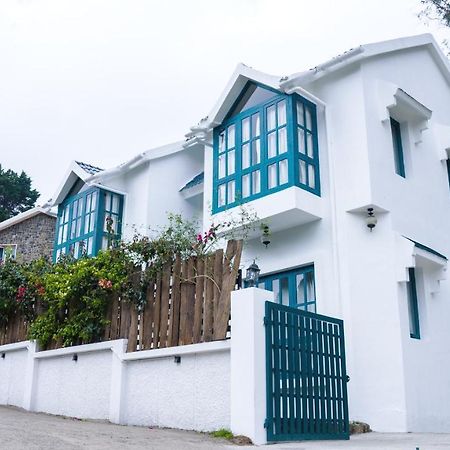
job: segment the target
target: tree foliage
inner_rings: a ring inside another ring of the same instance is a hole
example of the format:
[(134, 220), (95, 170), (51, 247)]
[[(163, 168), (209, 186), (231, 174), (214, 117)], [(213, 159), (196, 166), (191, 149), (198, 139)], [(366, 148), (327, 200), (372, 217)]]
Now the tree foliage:
[(425, 17), (431, 20), (437, 20), (446, 26), (450, 26), (450, 0), (421, 0), (421, 2), (424, 7), (423, 11), (421, 12), (421, 16)]
[(31, 187), (31, 179), (23, 170), (20, 175), (11, 169), (4, 170), (0, 163), (0, 222), (10, 218), (33, 207), (36, 201), (39, 196), (39, 192)]

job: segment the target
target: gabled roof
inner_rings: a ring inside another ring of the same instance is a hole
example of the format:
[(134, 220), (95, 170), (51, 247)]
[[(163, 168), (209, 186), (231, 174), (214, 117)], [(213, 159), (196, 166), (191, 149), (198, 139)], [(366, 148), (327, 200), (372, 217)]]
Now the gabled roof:
[(207, 134), (211, 129), (220, 124), (248, 81), (254, 81), (265, 85), (277, 90), (290, 93), (293, 89), (297, 89), (314, 100), (314, 96), (306, 91), (304, 87), (339, 70), (369, 58), (402, 50), (423, 47), (428, 49), (450, 85), (450, 64), (431, 34), (423, 34), (414, 36), (406, 37), (369, 44), (361, 45), (318, 65), (311, 69), (283, 77), (269, 75), (251, 68), (243, 64), (238, 65), (221, 95), (209, 115), (200, 121), (198, 125), (191, 127), (191, 131), (186, 135), (187, 139), (185, 148), (199, 142), (203, 144), (207, 143)]
[(450, 65), (448, 59), (443, 53), (432, 34), (424, 34), (383, 41), (375, 43), (361, 45), (318, 65), (311, 69), (305, 71), (292, 74), (280, 82), (280, 87), (285, 90), (293, 87), (296, 85), (304, 85), (310, 83), (357, 62), (370, 58), (399, 51), (421, 47), (427, 48), (432, 55), (447, 81), (450, 85)]
[(89, 165), (89, 164), (72, 161), (68, 169), (65, 174), (61, 183), (52, 199), (52, 204), (55, 205), (61, 203), (68, 194), (76, 182), (80, 179), (85, 182), (88, 178), (92, 176), (92, 172), (96, 170), (98, 171), (94, 173), (100, 173), (101, 169), (94, 166)]
[(53, 205), (58, 205), (65, 199), (76, 182), (80, 179), (85, 183), (89, 185), (95, 185), (115, 176), (120, 175), (134, 169), (144, 163), (149, 161), (167, 156), (177, 152), (183, 150), (184, 140), (151, 149), (136, 156), (124, 163), (110, 169), (104, 170), (98, 167), (85, 163), (76, 161), (72, 161), (61, 183), (51, 201)]
[(44, 206), (42, 207), (38, 206), (30, 209), (0, 223), (0, 231), (4, 230), (12, 226), (29, 219), (40, 214), (44, 214), (52, 217), (56, 217), (56, 214), (52, 212), (48, 206)]
[(102, 171), (104, 170), (102, 169), (97, 167), (83, 162), (75, 161), (85, 172), (91, 175), (93, 175)]

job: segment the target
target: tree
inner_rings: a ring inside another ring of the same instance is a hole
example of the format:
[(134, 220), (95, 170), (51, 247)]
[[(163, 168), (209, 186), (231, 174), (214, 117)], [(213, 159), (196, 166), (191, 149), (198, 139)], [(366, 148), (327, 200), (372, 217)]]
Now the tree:
[(446, 26), (450, 27), (450, 0), (421, 0), (422, 5), (424, 5), (424, 8), (420, 15), (428, 19), (433, 20), (437, 20)]
[(12, 217), (33, 207), (40, 194), (36, 189), (32, 189), (30, 178), (23, 170), (20, 175), (12, 170), (4, 170), (0, 163), (0, 222)]

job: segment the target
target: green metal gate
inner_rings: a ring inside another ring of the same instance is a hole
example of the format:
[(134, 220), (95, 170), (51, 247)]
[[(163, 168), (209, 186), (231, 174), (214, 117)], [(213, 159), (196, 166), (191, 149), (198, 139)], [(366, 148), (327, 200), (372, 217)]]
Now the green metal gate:
[(267, 409), (266, 429), (268, 441), (306, 440), (318, 439), (349, 439), (349, 431), (346, 364), (345, 358), (343, 321), (266, 301), (265, 309), (266, 343)]

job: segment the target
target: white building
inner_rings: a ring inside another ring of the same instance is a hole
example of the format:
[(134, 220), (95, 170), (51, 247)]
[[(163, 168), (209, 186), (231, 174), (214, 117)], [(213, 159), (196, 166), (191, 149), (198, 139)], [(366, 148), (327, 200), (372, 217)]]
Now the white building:
[[(267, 75), (239, 64), (212, 112), (188, 133), (186, 141), (151, 150), (116, 168), (104, 171), (74, 162), (53, 200), (61, 208), (55, 252), (80, 252), (81, 240), (92, 255), (103, 245), (106, 218), (112, 217), (115, 234), (131, 237), (134, 225), (141, 233), (164, 223), (167, 211), (203, 218), (204, 228), (241, 204), (249, 205), (272, 230), (271, 243), (266, 250), (257, 235), (245, 245), (245, 266), (255, 258), (261, 270), (260, 286), (274, 291), (279, 302), (345, 320), (350, 419), (366, 421), (377, 431), (427, 431), (450, 432), (450, 326), (450, 285), (444, 276), (450, 251), (450, 194), (449, 190), (450, 112), (450, 65), (430, 34), (360, 46), (308, 70), (285, 77)], [(369, 207), (378, 221), (373, 231), (367, 225)]]

